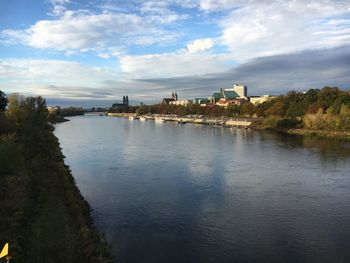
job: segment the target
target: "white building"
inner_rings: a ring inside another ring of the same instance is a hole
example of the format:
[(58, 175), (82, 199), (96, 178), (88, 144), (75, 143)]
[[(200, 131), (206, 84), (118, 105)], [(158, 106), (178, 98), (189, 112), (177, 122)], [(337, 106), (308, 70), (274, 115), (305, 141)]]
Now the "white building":
[(251, 96), (250, 98), (250, 102), (255, 105), (257, 105), (270, 100), (273, 98), (277, 97), (275, 96), (268, 95), (264, 95), (262, 96)]
[(245, 98), (247, 97), (247, 87), (246, 85), (238, 84), (234, 84), (233, 87), (233, 91), (234, 91), (240, 96), (238, 97)]
[(193, 102), (190, 100), (177, 100), (175, 101), (171, 101), (170, 100), (169, 105), (186, 106), (191, 103)]
[(247, 98), (247, 87), (246, 85), (238, 84), (234, 84), (232, 88), (221, 89), (220, 93), (225, 92), (235, 92), (238, 96), (235, 97), (243, 98)]

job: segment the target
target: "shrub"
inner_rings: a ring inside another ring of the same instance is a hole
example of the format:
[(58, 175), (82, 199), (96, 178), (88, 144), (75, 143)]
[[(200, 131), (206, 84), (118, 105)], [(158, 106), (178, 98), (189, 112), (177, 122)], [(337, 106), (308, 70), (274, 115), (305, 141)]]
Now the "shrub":
[(278, 122), (281, 119), (279, 118), (274, 116), (270, 116), (266, 118), (265, 118), (263, 122), (263, 126), (266, 128), (273, 128), (273, 129), (277, 128)]
[(300, 121), (296, 120), (298, 119), (285, 118), (283, 119), (281, 119), (277, 121), (277, 128), (285, 129), (289, 129), (298, 127), (300, 125)]

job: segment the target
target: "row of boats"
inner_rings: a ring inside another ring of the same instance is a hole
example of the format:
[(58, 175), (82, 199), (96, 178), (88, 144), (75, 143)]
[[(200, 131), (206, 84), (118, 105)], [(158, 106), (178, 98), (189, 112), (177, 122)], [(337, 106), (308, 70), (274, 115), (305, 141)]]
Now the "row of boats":
[(130, 121), (131, 120), (136, 120), (145, 121), (152, 120), (156, 122), (165, 122), (167, 121), (172, 122), (176, 122), (179, 124), (184, 124), (188, 123), (208, 125), (222, 126), (235, 127), (244, 127), (246, 128), (250, 126), (252, 122), (252, 120), (243, 119), (217, 118), (206, 118), (201, 116), (199, 117), (194, 117), (188, 116), (184, 117), (170, 116), (159, 116), (145, 115), (139, 116), (133, 115), (128, 117)]
[(165, 122), (166, 120), (165, 118), (161, 117), (153, 117), (139, 116), (141, 117), (135, 116), (129, 116), (129, 120), (134, 120), (139, 119), (141, 121), (153, 120), (157, 122)]

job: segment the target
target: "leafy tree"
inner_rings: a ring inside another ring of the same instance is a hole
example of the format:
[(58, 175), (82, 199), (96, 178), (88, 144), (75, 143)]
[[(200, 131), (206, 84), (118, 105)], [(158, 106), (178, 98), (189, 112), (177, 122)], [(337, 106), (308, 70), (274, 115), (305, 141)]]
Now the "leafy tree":
[(8, 101), (9, 101), (8, 106), (6, 113), (7, 117), (15, 124), (17, 123), (20, 116), (21, 104), (25, 98), (21, 97), (18, 93), (14, 93), (9, 96)]
[(276, 99), (271, 107), (265, 111), (265, 113), (268, 117), (270, 115), (274, 116), (278, 116), (283, 117), (285, 114), (286, 110), (286, 106), (285, 101), (283, 97), (284, 96), (280, 96), (280, 97)]
[(48, 111), (46, 106), (46, 102), (45, 99), (40, 96), (36, 97), (29, 97), (25, 99), (23, 103), (21, 103), (22, 116), (22, 121), (30, 124), (31, 125), (41, 126), (45, 126), (47, 122)]
[(254, 105), (252, 103), (248, 102), (249, 103), (244, 103), (241, 107), (241, 114), (244, 115), (252, 116), (254, 112)]
[(319, 95), (320, 91), (319, 89), (309, 89), (308, 92), (305, 93), (305, 97), (304, 100), (307, 105), (311, 105), (313, 103), (317, 102), (318, 98), (318, 93)]
[(318, 95), (318, 101), (322, 106), (323, 109), (326, 110), (332, 105), (337, 98), (343, 95), (343, 92), (336, 87), (331, 87), (325, 86)]
[(299, 102), (294, 102), (290, 104), (286, 112), (286, 116), (293, 118), (298, 118), (296, 117), (303, 116), (306, 112), (307, 108), (306, 107), (307, 105), (302, 101), (297, 101)]
[(313, 114), (317, 113), (321, 108), (323, 112), (323, 109), (321, 103), (317, 102), (314, 103), (310, 104), (312, 105), (309, 105), (307, 112), (309, 114)]
[(345, 117), (350, 117), (350, 107), (348, 105), (342, 104), (340, 108), (340, 115), (347, 116)]
[(4, 92), (0, 90), (0, 111), (4, 111), (6, 109), (8, 102), (8, 100), (5, 93)]
[(227, 108), (227, 115), (228, 117), (232, 117), (236, 115), (240, 114), (241, 111), (240, 106), (236, 105), (229, 105)]

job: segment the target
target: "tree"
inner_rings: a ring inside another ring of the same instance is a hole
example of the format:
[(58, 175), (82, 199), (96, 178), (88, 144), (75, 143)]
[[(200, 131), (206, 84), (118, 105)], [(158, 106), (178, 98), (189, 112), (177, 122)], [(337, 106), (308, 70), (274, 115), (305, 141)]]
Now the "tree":
[(294, 118), (301, 116), (302, 116), (306, 113), (307, 105), (305, 104), (301, 101), (297, 102), (294, 102), (290, 104), (286, 112), (286, 116)]
[(8, 106), (6, 114), (9, 118), (11, 120), (15, 123), (17, 123), (19, 117), (20, 111), (20, 105), (21, 103), (24, 99), (18, 93), (14, 93), (10, 95), (8, 99)]
[(40, 126), (45, 126), (47, 122), (48, 112), (45, 99), (40, 96), (36, 97), (27, 97), (21, 105), (22, 110), (23, 108), (23, 116), (22, 116), (25, 122), (27, 122), (31, 125)]
[(4, 111), (5, 110), (7, 106), (8, 100), (5, 93), (4, 92), (0, 90), (0, 111)]
[(266, 110), (265, 114), (269, 116), (270, 115), (274, 116), (278, 116), (283, 117), (285, 114), (286, 108), (286, 104), (283, 97), (281, 96), (275, 100), (274, 103), (270, 108)]
[(246, 103), (244, 103), (241, 107), (241, 114), (243, 115), (247, 115), (252, 116), (254, 112), (254, 105), (252, 103), (248, 102)]

